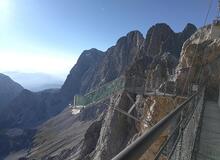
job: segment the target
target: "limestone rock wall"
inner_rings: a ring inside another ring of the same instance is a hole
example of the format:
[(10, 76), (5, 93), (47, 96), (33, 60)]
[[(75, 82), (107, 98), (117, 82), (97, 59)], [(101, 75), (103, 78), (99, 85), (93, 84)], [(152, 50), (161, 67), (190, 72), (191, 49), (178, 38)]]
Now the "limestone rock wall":
[(214, 87), (215, 88), (219, 86), (220, 74), (220, 58), (220, 38), (211, 36), (212, 30), (212, 26), (210, 25), (199, 30), (189, 39), (184, 43), (179, 64), (177, 68), (178, 75), (177, 78), (178, 86), (177, 86), (179, 90), (183, 90), (183, 86), (185, 86), (185, 91), (186, 93), (187, 88), (191, 87), (191, 84), (203, 84), (206, 82), (210, 87), (210, 88)]

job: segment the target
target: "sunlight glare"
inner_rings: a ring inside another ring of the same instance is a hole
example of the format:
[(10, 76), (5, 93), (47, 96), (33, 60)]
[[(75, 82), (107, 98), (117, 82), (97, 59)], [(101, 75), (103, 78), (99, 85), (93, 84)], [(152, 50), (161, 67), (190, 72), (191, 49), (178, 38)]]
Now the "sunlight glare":
[(45, 54), (45, 52), (39, 53), (38, 54), (34, 53), (25, 53), (17, 51), (2, 51), (1, 49), (0, 54), (0, 58), (1, 56), (0, 63), (0, 72), (16, 71), (29, 73), (33, 73), (38, 72), (52, 74), (56, 75), (57, 74), (67, 74), (75, 63), (77, 61), (73, 59), (72, 60), (72, 56), (58, 55), (57, 53), (56, 55), (50, 54)]
[(10, 4), (10, 0), (0, 0), (0, 22), (1, 28), (3, 27), (7, 27), (7, 26), (9, 22), (11, 11), (10, 12), (11, 7)]
[(9, 9), (9, 0), (0, 0), (0, 13), (7, 13)]

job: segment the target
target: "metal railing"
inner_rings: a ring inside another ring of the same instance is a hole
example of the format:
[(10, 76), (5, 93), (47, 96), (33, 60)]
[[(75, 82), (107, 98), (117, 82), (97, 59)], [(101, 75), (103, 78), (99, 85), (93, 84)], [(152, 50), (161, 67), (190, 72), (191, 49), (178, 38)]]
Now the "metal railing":
[[(156, 154), (154, 160), (160, 160), (160, 157), (164, 156), (168, 159), (175, 159), (177, 160), (177, 158), (172, 158), (172, 157), (176, 156), (177, 153), (181, 155), (181, 148), (178, 148), (177, 145), (180, 146), (182, 142), (184, 136), (187, 136), (186, 131), (187, 127), (189, 130), (189, 125), (191, 122), (195, 117), (195, 113), (200, 114), (202, 106), (198, 107), (197, 108), (200, 96), (204, 94), (204, 90), (200, 90), (191, 96), (184, 102), (178, 106), (170, 113), (155, 125), (148, 131), (147, 131), (140, 137), (138, 139), (128, 146), (117, 155), (111, 160), (137, 160), (141, 158), (148, 150), (151, 146), (160, 136), (163, 132), (168, 130), (170, 134), (169, 135), (167, 139), (163, 142), (160, 148)], [(194, 125), (195, 129), (197, 128), (197, 125)], [(192, 148), (187, 152), (191, 152)], [(183, 158), (178, 158), (179, 159), (185, 159)], [(192, 154), (190, 153), (185, 153), (188, 154)], [(194, 120), (192, 123), (194, 124)], [(176, 122), (176, 124), (173, 123)]]

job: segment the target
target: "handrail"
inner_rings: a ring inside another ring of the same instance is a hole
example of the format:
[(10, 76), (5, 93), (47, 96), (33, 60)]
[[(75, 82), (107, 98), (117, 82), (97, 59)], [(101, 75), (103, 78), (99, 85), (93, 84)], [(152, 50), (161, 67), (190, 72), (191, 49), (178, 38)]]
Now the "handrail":
[(123, 150), (116, 156), (111, 160), (136, 160), (142, 156), (149, 148), (154, 142), (168, 126), (173, 119), (177, 116), (180, 115), (184, 108), (194, 97), (198, 95), (200, 91), (198, 91), (191, 96), (185, 101), (181, 104), (173, 111), (166, 116), (160, 121), (149, 130), (151, 131), (147, 131), (140, 137), (134, 142)]

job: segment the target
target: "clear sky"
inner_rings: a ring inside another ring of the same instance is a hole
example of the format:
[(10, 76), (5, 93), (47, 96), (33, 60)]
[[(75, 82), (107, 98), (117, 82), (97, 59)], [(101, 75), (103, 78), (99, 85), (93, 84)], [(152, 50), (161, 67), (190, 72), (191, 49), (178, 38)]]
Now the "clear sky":
[[(95, 48), (102, 50), (106, 50), (110, 46), (114, 45), (118, 38), (124, 35), (131, 30), (139, 30), (145, 35), (150, 26), (159, 22), (164, 22), (170, 25), (176, 32), (181, 31), (188, 22), (192, 23), (199, 27), (203, 25), (205, 16), (208, 8), (209, 0), (0, 0), (0, 72), (9, 71), (34, 72), (42, 72), (54, 74), (67, 74), (76, 61), (81, 52), (86, 49)], [(217, 0), (213, 0), (213, 5), (211, 13), (209, 17), (209, 22), (211, 22), (216, 12)]]

